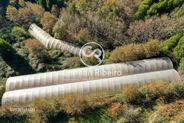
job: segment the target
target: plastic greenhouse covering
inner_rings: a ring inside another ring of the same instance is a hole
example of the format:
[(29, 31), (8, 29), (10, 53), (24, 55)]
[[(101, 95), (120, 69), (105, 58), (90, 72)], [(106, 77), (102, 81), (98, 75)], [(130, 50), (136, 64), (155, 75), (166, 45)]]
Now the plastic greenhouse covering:
[(85, 81), (74, 83), (70, 83), (57, 85), (42, 87), (33, 88), (25, 89), (18, 90), (5, 92), (2, 99), (2, 105), (9, 104), (26, 104), (38, 98), (48, 99), (54, 96), (63, 96), (66, 94), (71, 93), (73, 92), (82, 94), (86, 94), (90, 92), (94, 92), (104, 90), (117, 90), (121, 89), (124, 85), (131, 84), (138, 84), (152, 82), (158, 80), (174, 81), (178, 81), (180, 78), (179, 74), (175, 70), (171, 69), (171, 70), (158, 71), (131, 75), (111, 78), (94, 80), (89, 81)]
[[(168, 81), (177, 81), (181, 79), (177, 71), (174, 70), (172, 62), (168, 57), (164, 57), (162, 58), (158, 58), (135, 61), (123, 63), (102, 65), (100, 66), (95, 66), (80, 68), (65, 70), (50, 72), (27, 75), (11, 77), (7, 79), (6, 86), (6, 91), (2, 98), (2, 105), (10, 104), (27, 104), (34, 100), (38, 98), (49, 99), (56, 96), (62, 96), (63, 98), (68, 94), (72, 93), (76, 93), (84, 95), (88, 94), (92, 92), (96, 92), (105, 90), (110, 91), (123, 89), (124, 86), (128, 84), (142, 84), (152, 82), (159, 80)], [(51, 49), (52, 48), (58, 49), (62, 51), (66, 51), (71, 53), (75, 55), (79, 55), (80, 48), (74, 46), (63, 41), (61, 41), (52, 37), (36, 25), (32, 24), (29, 29), (29, 32), (47, 48)]]
[(165, 57), (163, 58), (151, 59), (136, 61), (124, 63), (96, 66), (81, 68), (66, 70), (64, 70), (52, 72), (43, 73), (28, 75), (13, 77), (8, 78), (7, 82), (6, 83), (6, 91), (10, 91), (20, 89), (37, 87), (53, 85), (69, 83), (76, 82), (99, 79), (115, 77), (140, 73), (156, 71), (162, 70), (173, 69), (173, 65), (170, 59)]
[(50, 48), (58, 49), (62, 51), (66, 51), (71, 53), (75, 55), (79, 55), (80, 49), (80, 48), (74, 46), (70, 44), (69, 44), (66, 42), (56, 39), (52, 37), (47, 33), (44, 31), (39, 27), (35, 24), (31, 24), (30, 28), (29, 29), (30, 34), (36, 38), (38, 40), (47, 48), (52, 49)]

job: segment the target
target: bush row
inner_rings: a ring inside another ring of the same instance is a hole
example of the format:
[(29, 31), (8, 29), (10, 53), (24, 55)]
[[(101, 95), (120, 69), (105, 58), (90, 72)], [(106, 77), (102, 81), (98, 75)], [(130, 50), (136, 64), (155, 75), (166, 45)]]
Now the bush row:
[(124, 46), (118, 47), (114, 50), (112, 52), (108, 60), (106, 61), (109, 63), (114, 63), (114, 62), (116, 63), (121, 62), (132, 61), (146, 58), (150, 58), (158, 56), (160, 52), (159, 53), (160, 48), (160, 44), (159, 41), (155, 40), (150, 40), (149, 42), (142, 44), (129, 44)]
[(130, 36), (129, 40), (133, 42), (146, 42), (150, 39), (157, 39), (161, 41), (164, 40), (166, 40), (172, 36), (180, 32), (184, 27), (184, 19), (183, 15), (182, 17), (175, 18), (171, 18), (165, 15), (158, 17), (154, 16), (149, 18), (145, 20), (141, 20), (135, 21), (131, 23), (128, 29), (128, 33)]
[(184, 121), (184, 110), (183, 112), (184, 104), (184, 100), (182, 99), (180, 100), (179, 100), (175, 102), (167, 104), (165, 104), (165, 105), (161, 103), (160, 105), (156, 106), (155, 111), (149, 115), (147, 122), (148, 120), (148, 122), (151, 121), (150, 123), (155, 123), (162, 122), (166, 123), (171, 122), (183, 123)]
[(139, 6), (135, 14), (135, 18), (138, 19), (142, 19), (146, 17), (146, 16), (159, 15), (163, 14), (164, 13), (169, 13), (174, 9), (178, 7), (181, 7), (181, 8), (181, 10), (179, 11), (178, 11), (181, 16), (183, 14), (181, 13), (182, 9), (182, 5), (184, 2), (183, 0), (144, 0)]
[(153, 3), (157, 1), (158, 0), (143, 0), (141, 4), (139, 5), (138, 9), (135, 14), (135, 18), (140, 19), (140, 18), (144, 18), (146, 15), (148, 10)]
[(163, 81), (156, 81), (158, 82), (147, 84), (146, 84), (140, 87), (135, 85), (130, 85), (123, 90), (123, 96), (125, 101), (132, 104), (137, 105), (139, 105), (145, 107), (151, 107), (155, 105), (157, 103), (161, 102), (165, 103), (171, 102), (175, 100), (180, 99), (184, 97), (184, 83), (182, 82), (174, 83), (170, 83)]
[[(57, 118), (62, 116), (66, 121), (70, 120), (75, 121), (83, 121), (94, 122), (97, 120), (103, 121), (101, 122), (112, 121), (116, 120), (122, 121), (123, 119), (128, 122), (142, 122), (141, 116), (145, 115), (139, 107), (143, 107), (146, 109), (159, 103), (163, 103), (161, 104), (173, 102), (184, 97), (184, 82), (179, 82), (171, 83), (163, 81), (158, 81), (142, 85), (128, 85), (124, 86), (121, 92), (111, 92), (106, 91), (94, 93), (92, 93), (86, 96), (75, 93), (68, 94), (63, 97), (58, 97), (54, 98), (49, 101), (41, 99), (35, 100), (32, 104), (28, 106), (31, 109), (35, 109), (28, 112), (23, 112), (18, 114), (9, 109), (16, 106), (7, 106), (1, 107), (0, 119), (4, 117), (4, 116), (9, 117), (13, 117), (17, 115), (17, 117), (26, 117), (28, 122), (48, 122), (52, 120), (56, 120)], [(89, 117), (94, 116), (92, 119)]]
[(182, 31), (173, 36), (164, 42), (161, 49), (161, 54), (165, 56), (169, 56), (172, 60), (175, 64), (176, 62), (176, 66), (179, 66), (179, 69), (182, 73), (184, 69), (184, 52), (183, 54), (184, 50), (184, 33), (182, 29)]

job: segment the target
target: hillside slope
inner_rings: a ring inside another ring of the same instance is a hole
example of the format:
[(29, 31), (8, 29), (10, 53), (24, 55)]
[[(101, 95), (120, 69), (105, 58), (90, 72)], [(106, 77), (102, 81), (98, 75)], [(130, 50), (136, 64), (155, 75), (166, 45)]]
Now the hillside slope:
[[(179, 71), (181, 76), (183, 76), (184, 68), (184, 4), (183, 0), (126, 0), (122, 1), (114, 0), (1, 0), (0, 3), (0, 98), (5, 90), (4, 85), (8, 77), (13, 76), (35, 73), (69, 69), (73, 68), (84, 67), (79, 58), (67, 52), (63, 52), (53, 49), (47, 49), (28, 33), (28, 27), (34, 22), (54, 37), (80, 47), (89, 42), (96, 42), (104, 47), (106, 55), (103, 64), (112, 63), (117, 63), (136, 60), (166, 56), (170, 57), (174, 64), (175, 69)], [(149, 85), (142, 85), (139, 87), (132, 85), (125, 87), (122, 91), (111, 94), (107, 92), (102, 92), (99, 94), (92, 94), (87, 97), (83, 97), (80, 95), (72, 94), (68, 95), (63, 99), (59, 97), (50, 101), (42, 100), (37, 100), (30, 105), (28, 109), (22, 107), (18, 113), (15, 105), (9, 105), (4, 107), (0, 107), (0, 122), (10, 122), (14, 121), (21, 122), (33, 122), (37, 123), (42, 122), (94, 122), (115, 122), (119, 123), (126, 122), (148, 122), (155, 123), (184, 122), (184, 108), (183, 104), (184, 88), (183, 82), (175, 82), (171, 83), (159, 81)], [(93, 62), (92, 58), (87, 61)]]

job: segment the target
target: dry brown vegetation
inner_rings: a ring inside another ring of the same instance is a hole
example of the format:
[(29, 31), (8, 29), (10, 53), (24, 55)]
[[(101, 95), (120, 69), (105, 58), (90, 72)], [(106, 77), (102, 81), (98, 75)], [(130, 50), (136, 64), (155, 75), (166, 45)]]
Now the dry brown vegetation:
[(167, 39), (173, 35), (179, 32), (184, 28), (183, 23), (184, 17), (182, 17), (175, 19), (171, 18), (167, 16), (163, 16), (159, 17), (154, 17), (148, 18), (150, 19), (136, 21), (130, 24), (128, 31), (129, 36), (130, 35), (132, 42), (146, 42), (150, 39), (154, 39), (163, 40)]
[(11, 5), (7, 7), (7, 11), (6, 16), (9, 20), (14, 22), (15, 23), (23, 24), (29, 26), (30, 24), (36, 22), (34, 23), (39, 23), (42, 16), (43, 16), (44, 10), (42, 7), (36, 4), (33, 4), (29, 2), (27, 2), (23, 8), (18, 9), (13, 6), (11, 6)]
[[(67, 94), (63, 97), (55, 97), (49, 101), (41, 99), (35, 101), (28, 107), (36, 110), (23, 114), (18, 114), (18, 116), (22, 116), (27, 117), (29, 122), (48, 122), (50, 118), (58, 116), (60, 113), (65, 114), (72, 117), (82, 116), (92, 111), (94, 113), (100, 109), (102, 109), (107, 112), (107, 116), (115, 119), (121, 116), (128, 118), (127, 121), (132, 122), (140, 122), (142, 115), (146, 115), (143, 117), (147, 117), (150, 122), (152, 121), (161, 119), (156, 117), (160, 117), (167, 121), (178, 121), (182, 120), (184, 108), (183, 104), (183, 100), (179, 99), (183, 98), (184, 86), (183, 82), (179, 82), (171, 83), (163, 81), (157, 81), (152, 83), (141, 85), (128, 85), (124, 87), (121, 92), (115, 92), (109, 93), (108, 91), (94, 92), (87, 95), (83, 95), (75, 93)], [(0, 117), (3, 117), (6, 113), (7, 117), (12, 117), (18, 113), (10, 111), (11, 106), (6, 106), (1, 108), (1, 113)], [(150, 107), (157, 107), (153, 109), (150, 111)], [(142, 108), (147, 111), (142, 113)]]
[(108, 60), (106, 61), (109, 63), (116, 63), (121, 62), (132, 61), (146, 58), (150, 58), (158, 56), (160, 53), (160, 43), (156, 40), (150, 40), (150, 41), (144, 44), (130, 44), (119, 47), (118, 47), (114, 50), (112, 52)]
[(184, 100), (177, 100), (177, 101), (172, 103), (166, 104), (160, 104), (156, 107), (156, 111), (155, 111), (150, 115), (148, 119), (149, 123), (164, 122), (174, 122), (178, 123), (180, 122), (182, 123), (184, 120)]
[(29, 39), (25, 41), (25, 48), (27, 48), (29, 52), (35, 54), (43, 50), (44, 49), (46, 48), (37, 40), (35, 39)]
[(116, 103), (112, 103), (108, 109), (106, 110), (109, 112), (110, 116), (114, 117), (120, 115), (123, 111), (123, 105), (121, 103), (117, 102)]

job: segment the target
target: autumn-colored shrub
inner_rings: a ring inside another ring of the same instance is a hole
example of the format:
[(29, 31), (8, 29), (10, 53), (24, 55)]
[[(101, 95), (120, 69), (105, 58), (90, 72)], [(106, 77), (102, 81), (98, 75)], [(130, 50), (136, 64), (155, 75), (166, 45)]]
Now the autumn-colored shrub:
[(53, 28), (54, 37), (58, 38), (59, 39), (63, 39), (64, 38), (66, 34), (65, 29), (65, 23), (61, 20), (59, 19), (55, 24)]
[(139, 92), (141, 92), (138, 94), (142, 95), (142, 100), (139, 101), (141, 102), (145, 102), (146, 105), (151, 104), (153, 104), (158, 101), (161, 101), (164, 96), (167, 95), (169, 88), (169, 83), (164, 81), (157, 81), (149, 84), (143, 85), (143, 86), (139, 88)]
[(170, 101), (168, 100), (167, 99), (168, 95), (174, 95), (174, 94), (170, 88), (170, 86), (169, 82), (161, 81), (157, 81), (153, 83), (151, 83), (140, 88), (140, 92), (143, 98), (142, 99), (139, 103), (144, 102), (145, 104), (145, 106), (154, 105), (155, 105), (155, 103), (162, 101)]
[(9, 20), (14, 22), (15, 23), (23, 24), (27, 26), (26, 27), (30, 25), (32, 23), (39, 23), (42, 16), (43, 16), (44, 10), (42, 7), (36, 4), (30, 3), (31, 2), (27, 2), (24, 4), (26, 5), (21, 8), (17, 9), (14, 7), (10, 5), (7, 8), (6, 16)]
[(106, 61), (109, 63), (111, 63), (116, 62), (114, 63), (121, 62), (131, 61), (147, 58), (159, 56), (160, 52), (160, 43), (156, 40), (151, 40), (146, 43), (142, 44), (129, 44), (124, 46), (118, 47), (114, 50), (112, 52), (108, 60)]
[(129, 27), (128, 32), (130, 34), (131, 38), (132, 41), (135, 42), (144, 42), (148, 40), (149, 39), (160, 39), (165, 38), (166, 31), (165, 28), (168, 23), (169, 23), (167, 17), (161, 18), (157, 18), (153, 17), (149, 19), (147, 19), (144, 21), (142, 20), (133, 22)]
[[(125, 101), (131, 103), (131, 104), (142, 105), (143, 103), (143, 106), (148, 107), (148, 106), (150, 107), (154, 105), (156, 105), (156, 103), (161, 101), (162, 102), (170, 102), (178, 99), (183, 98), (184, 83), (182, 82), (171, 83), (163, 81), (157, 81), (155, 82), (150, 83), (142, 85), (141, 85), (138, 87), (133, 86), (133, 87), (125, 88), (122, 95), (123, 96)], [(128, 93), (129, 91), (131, 93)], [(132, 88), (132, 90), (130, 89)], [(125, 93), (126, 91), (127, 93)]]
[(60, 8), (56, 5), (53, 5), (51, 9), (51, 14), (55, 16), (55, 17), (59, 17), (60, 12)]
[(39, 50), (44, 49), (44, 47), (38, 40), (34, 39), (29, 39), (25, 41), (25, 46), (28, 50), (29, 52), (34, 54), (36, 52), (35, 49), (41, 49)]
[(128, 42), (127, 39), (126, 31), (130, 22), (131, 14), (132, 16), (135, 6), (135, 1), (133, 0), (126, 1), (104, 0), (100, 1), (96, 0), (92, 1), (80, 0), (78, 1), (70, 1), (68, 4), (68, 9), (64, 9), (63, 8), (61, 17), (55, 25), (53, 29), (54, 34), (57, 38), (65, 40), (69, 42), (74, 41), (71, 43), (75, 43), (81, 45), (82, 45), (87, 42), (91, 41), (100, 43), (103, 47), (107, 49), (107, 48), (111, 49), (118, 45), (118, 46), (126, 42)]
[[(122, 14), (128, 15), (133, 13), (133, 9), (135, 6), (136, 1), (132, 0), (126, 1), (121, 2), (123, 1), (109, 0), (100, 0), (102, 1), (95, 0), (91, 1), (81, 0), (77, 0), (79, 1), (74, 1), (70, 3), (69, 4), (69, 12), (71, 13), (75, 13), (84, 14), (90, 11), (96, 12), (99, 15), (107, 19), (113, 19), (110, 17), (116, 18), (121, 17)], [(124, 9), (125, 11), (124, 13), (120, 13), (118, 12)]]
[(26, 23), (30, 24), (28, 23), (32, 23), (36, 22), (34, 23), (39, 23), (42, 16), (43, 16), (44, 10), (42, 7), (36, 4), (33, 4), (29, 2), (27, 2), (25, 7), (19, 9), (20, 23), (22, 22)]
[(104, 90), (105, 91), (100, 91), (89, 93), (88, 96), (87, 94), (85, 98), (88, 105), (90, 107), (94, 109), (99, 107), (103, 107), (104, 105), (111, 104), (111, 102), (116, 101), (117, 101), (117, 100), (116, 96), (115, 99), (111, 98), (113, 99), (109, 98), (113, 95), (115, 96), (116, 95), (112, 93), (116, 93), (112, 91), (111, 92)]
[(78, 42), (79, 40), (79, 43), (83, 43), (83, 44), (88, 42), (92, 39), (90, 34), (88, 33), (90, 33), (88, 29), (86, 28), (81, 28), (79, 32), (76, 34), (75, 38)]
[(132, 61), (140, 59), (145, 58), (144, 50), (142, 44), (129, 44), (121, 47), (117, 47), (115, 50), (112, 51), (111, 55), (108, 60), (107, 62), (110, 63), (116, 63), (121, 62)]
[(49, 12), (45, 12), (43, 15), (42, 19), (41, 17), (41, 22), (43, 29), (47, 32), (51, 34), (52, 32), (52, 27), (53, 29), (55, 22), (56, 24), (57, 18), (50, 13)]
[(54, 97), (50, 99), (50, 101), (43, 99), (38, 99), (34, 101), (31, 103), (31, 107), (36, 109), (36, 112), (32, 112), (30, 116), (31, 119), (38, 120), (43, 119), (47, 121), (49, 117), (52, 117), (57, 116), (58, 113), (66, 113), (69, 115), (75, 116), (76, 115), (80, 115), (84, 112), (90, 108), (91, 109), (96, 109), (103, 106), (110, 105), (113, 101), (117, 101), (118, 100), (111, 99), (111, 97), (107, 95), (111, 92), (104, 91), (100, 92), (100, 91), (98, 92), (93, 92), (85, 95), (78, 93), (70, 93), (66, 94), (63, 96)]
[(1, 121), (5, 120), (5, 121), (11, 118), (11, 122), (13, 119), (14, 121), (19, 120), (17, 121), (22, 121), (26, 122), (27, 120), (26, 121), (27, 116), (26, 111), (21, 111), (21, 109), (25, 109), (20, 107), (19, 107), (15, 105), (11, 104), (12, 105), (5, 105), (0, 107), (0, 119)]
[(143, 122), (144, 120), (140, 118), (145, 116), (143, 114), (141, 111), (141, 108), (137, 108), (133, 106), (129, 105), (126, 106), (124, 106), (124, 110), (123, 114), (126, 119), (125, 122), (134, 123)]
[(14, 22), (18, 21), (19, 17), (19, 15), (18, 11), (15, 7), (11, 6), (8, 6), (7, 9), (6, 16), (9, 20)]
[(31, 108), (35, 110), (28, 112), (28, 116), (29, 116), (28, 118), (29, 122), (36, 122), (34, 123), (38, 122), (43, 123), (48, 122), (48, 118), (53, 117), (55, 117), (58, 113), (62, 111), (62, 110), (59, 105), (59, 103), (57, 99), (54, 98), (50, 101), (49, 101), (42, 99), (38, 99), (32, 102), (32, 103), (30, 107)]
[(136, 94), (137, 96), (139, 92), (138, 91), (139, 86), (137, 85), (125, 85), (127, 86), (123, 87), (122, 93), (123, 99), (124, 100), (127, 102), (131, 102), (132, 100), (136, 100), (135, 97), (136, 99)]
[[(122, 16), (126, 16), (127, 13), (126, 12), (124, 8), (125, 8), (124, 5), (125, 4), (127, 3), (125, 2), (124, 2), (113, 0), (106, 0), (108, 1), (103, 1), (103, 3), (101, 7), (97, 8), (96, 13), (100, 16), (106, 19), (107, 21), (112, 22), (117, 18), (119, 18), (119, 20)], [(124, 13), (119, 12), (122, 10), (124, 10)], [(129, 4), (132, 4), (132, 1), (130, 0)], [(127, 5), (127, 9), (129, 7), (131, 7)]]
[[(77, 34), (74, 34), (78, 31), (80, 26), (79, 25), (84, 21), (79, 21), (79, 18), (77, 17), (68, 15), (68, 13), (65, 13), (67, 12), (63, 10), (61, 18), (59, 19), (58, 20), (55, 24), (53, 28), (53, 32), (54, 36), (55, 37), (59, 39), (65, 40), (66, 41), (71, 42), (71, 40), (73, 40), (75, 35)], [(73, 43), (75, 43), (74, 41)]]
[(63, 62), (62, 60), (62, 64), (63, 68), (78, 68), (83, 66), (83, 65), (80, 60), (80, 58), (76, 57), (69, 57), (71, 58), (66, 58)]
[(29, 39), (25, 41), (25, 48), (28, 49), (29, 53), (32, 54), (37, 57), (43, 62), (45, 61), (45, 62), (49, 60), (50, 59), (48, 54), (45, 48), (40, 42), (35, 39)]
[(143, 45), (145, 56), (148, 58), (155, 57), (159, 56), (160, 52), (160, 42), (157, 40), (151, 40), (149, 41)]
[(156, 17), (154, 16), (148, 19), (144, 20), (135, 21), (129, 25), (128, 33), (132, 42), (145, 42), (149, 40), (150, 39), (166, 40), (167, 39), (181, 31), (184, 27), (184, 17), (180, 17), (175, 19), (170, 18), (167, 16), (164, 15), (160, 17)]
[(177, 101), (172, 103), (166, 104), (165, 105), (161, 104), (156, 107), (156, 111), (151, 114), (148, 119), (148, 120), (150, 123), (161, 122), (177, 122), (179, 123), (183, 121), (184, 115), (183, 116), (184, 110), (184, 100), (179, 100)]
[(65, 95), (65, 97), (61, 100), (60, 101), (60, 102), (63, 107), (63, 108), (67, 113), (72, 114), (79, 114), (83, 112), (86, 107), (87, 106), (84, 98), (81, 94), (73, 93)]
[(123, 112), (123, 105), (121, 103), (117, 102), (118, 103), (112, 103), (108, 109), (107, 110), (111, 116), (111, 117), (115, 117), (119, 115)]
[[(140, 105), (144, 104), (143, 106), (147, 107), (148, 106), (152, 106), (156, 104), (158, 100), (158, 102), (162, 100), (164, 101), (168, 101), (179, 98), (179, 97), (176, 96), (176, 90), (174, 89), (172, 89), (177, 87), (173, 85), (168, 83), (169, 82), (161, 81), (157, 81), (155, 82), (154, 82), (142, 85), (137, 86), (135, 85), (129, 85), (124, 87), (123, 90), (122, 94), (124, 101), (128, 102), (132, 104)], [(182, 88), (179, 89), (181, 93), (181, 90)], [(172, 86), (173, 88), (171, 88)], [(181, 95), (180, 93), (179, 95)]]
[(54, 36), (59, 39), (61, 39), (65, 41), (69, 42), (76, 45), (82, 45), (87, 42), (92, 41), (90, 31), (92, 29), (87, 28), (86, 26), (87, 22), (86, 22), (87, 20), (82, 18), (78, 16), (73, 16), (69, 15), (64, 9), (61, 17), (56, 23), (53, 29)]

